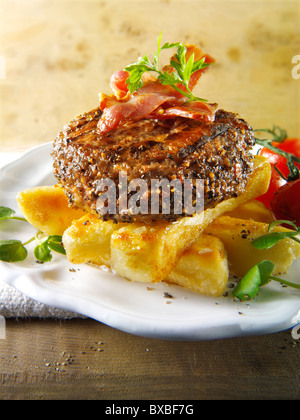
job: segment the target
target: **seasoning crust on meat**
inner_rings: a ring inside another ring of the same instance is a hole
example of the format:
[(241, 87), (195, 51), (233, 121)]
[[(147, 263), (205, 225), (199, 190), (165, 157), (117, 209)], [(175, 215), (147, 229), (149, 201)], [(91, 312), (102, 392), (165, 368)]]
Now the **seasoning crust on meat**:
[[(109, 178), (118, 185), (120, 171), (126, 171), (129, 182), (135, 179), (142, 179), (147, 181), (150, 191), (151, 179), (183, 180), (187, 178), (204, 180), (204, 209), (209, 208), (226, 199), (240, 195), (243, 191), (253, 167), (253, 157), (250, 150), (254, 144), (254, 136), (250, 125), (234, 113), (218, 110), (213, 121), (202, 121), (178, 117), (162, 120), (144, 118), (138, 121), (130, 121), (106, 133), (99, 133), (97, 126), (102, 114), (101, 108), (97, 108), (76, 118), (64, 127), (55, 139), (53, 152), (54, 166), (54, 173), (73, 206), (97, 215), (97, 200), (103, 191), (99, 191), (99, 180)], [(161, 219), (174, 220), (187, 215), (184, 211), (180, 214), (174, 214), (174, 203), (171, 196), (171, 214), (131, 214), (130, 210), (126, 213), (118, 214), (118, 200), (116, 214), (98, 215), (105, 220), (111, 219), (117, 222), (149, 222)]]

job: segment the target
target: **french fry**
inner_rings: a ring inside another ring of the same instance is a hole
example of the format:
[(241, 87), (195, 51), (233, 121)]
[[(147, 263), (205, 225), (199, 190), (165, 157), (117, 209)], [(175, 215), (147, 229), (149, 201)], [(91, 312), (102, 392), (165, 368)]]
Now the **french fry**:
[(69, 206), (67, 198), (60, 186), (40, 186), (31, 189), (25, 190), (19, 193), (16, 198), (19, 209), (30, 224), (48, 235), (62, 235), (65, 230), (70, 226), (73, 220), (81, 217), (86, 213), (81, 210), (74, 209)]
[[(145, 225), (133, 223), (123, 227), (112, 234), (111, 243), (111, 263), (113, 268), (121, 275), (133, 281), (150, 282), (155, 282), (165, 280), (155, 276), (155, 273), (162, 269), (159, 256), (160, 246), (166, 233), (166, 227), (167, 223), (160, 224), (156, 223), (152, 225)], [(173, 246), (181, 247), (179, 243), (174, 243)]]
[(275, 220), (271, 211), (264, 206), (264, 204), (257, 200), (252, 200), (248, 202), (241, 205), (234, 210), (223, 214), (223, 216), (228, 216), (240, 219), (244, 219), (248, 220), (248, 219), (263, 223), (267, 223), (268, 224)]
[[(281, 240), (270, 249), (258, 250), (251, 245), (251, 240), (268, 233), (268, 224), (257, 222), (253, 220), (238, 219), (227, 216), (222, 216), (210, 224), (205, 230), (204, 234), (209, 234), (220, 239), (224, 244), (227, 252), (230, 272), (239, 277), (243, 277), (251, 267), (264, 260), (272, 260), (275, 264), (274, 275), (279, 275), (287, 272), (288, 269), (296, 258), (300, 258), (300, 244), (288, 238)], [(283, 227), (276, 226), (273, 231), (289, 231)]]
[[(82, 218), (73, 222), (63, 235), (63, 243), (66, 250), (68, 260), (74, 264), (91, 263), (101, 266), (105, 265), (112, 268), (120, 275), (133, 281), (146, 282), (152, 281), (148, 276), (149, 266), (153, 260), (150, 256), (153, 243), (156, 239), (156, 229), (147, 225), (135, 224), (115, 224), (110, 221), (103, 222), (93, 215), (87, 215)], [(206, 235), (201, 235), (197, 241), (188, 249), (184, 252), (176, 267), (165, 281), (175, 284), (205, 295), (218, 296), (224, 292), (228, 279), (228, 266), (225, 248), (219, 239)]]
[(177, 265), (165, 281), (176, 284), (185, 288), (204, 295), (213, 296), (221, 296), (225, 291), (228, 283), (229, 273), (227, 254), (223, 243), (218, 238), (202, 234), (194, 244), (184, 252)]
[(70, 227), (64, 232), (62, 240), (68, 260), (72, 263), (76, 264), (91, 263), (101, 266), (102, 265), (111, 266), (111, 238), (112, 234), (115, 230), (120, 229), (120, 225), (109, 221), (104, 222), (98, 219), (96, 215), (87, 214), (81, 218), (73, 221)]

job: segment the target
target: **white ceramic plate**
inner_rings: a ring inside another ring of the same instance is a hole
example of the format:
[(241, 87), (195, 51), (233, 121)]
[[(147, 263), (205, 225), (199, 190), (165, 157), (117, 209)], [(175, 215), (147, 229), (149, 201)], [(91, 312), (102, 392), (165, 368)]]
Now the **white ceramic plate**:
[[(52, 262), (41, 265), (36, 263), (30, 247), (29, 256), (23, 263), (0, 263), (1, 278), (10, 285), (32, 298), (45, 304), (82, 314), (120, 330), (137, 335), (155, 338), (179, 340), (202, 340), (226, 338), (254, 334), (272, 333), (291, 328), (300, 322), (300, 291), (292, 288), (283, 288), (280, 284), (273, 282), (261, 289), (260, 295), (249, 303), (234, 302), (230, 295), (218, 298), (201, 296), (178, 287), (165, 284), (150, 284), (129, 282), (107, 270), (88, 265), (75, 266), (69, 263), (65, 257), (55, 253)], [(48, 143), (37, 147), (28, 151), (18, 159), (1, 169), (0, 184), (1, 205), (17, 209), (15, 197), (20, 190), (40, 185), (52, 185), (55, 181), (52, 172), (52, 161), (50, 155), (52, 145)], [(31, 237), (35, 230), (26, 223), (19, 221), (0, 221), (1, 237), (25, 240)], [(290, 270), (287, 279), (297, 282), (300, 277), (300, 260), (296, 260)], [(165, 292), (173, 297), (166, 297)]]

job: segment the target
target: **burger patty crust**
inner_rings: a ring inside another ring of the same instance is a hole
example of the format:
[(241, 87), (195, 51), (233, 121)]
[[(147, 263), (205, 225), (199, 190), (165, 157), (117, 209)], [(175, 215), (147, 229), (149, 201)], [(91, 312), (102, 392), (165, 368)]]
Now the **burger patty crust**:
[[(97, 124), (101, 115), (101, 110), (97, 108), (72, 120), (56, 137), (52, 154), (54, 161), (54, 173), (72, 205), (91, 213), (97, 214), (97, 201), (103, 192), (99, 187), (99, 181), (110, 178), (118, 187), (120, 171), (126, 171), (128, 183), (132, 180), (141, 179), (146, 180), (150, 192), (151, 180), (155, 179), (159, 180), (166, 179), (170, 182), (178, 178), (182, 183), (185, 178), (204, 180), (204, 209), (211, 207), (226, 199), (240, 195), (244, 190), (249, 176), (253, 169), (253, 157), (250, 150), (254, 144), (254, 135), (248, 123), (233, 113), (222, 110), (217, 110), (214, 122), (205, 122), (179, 117), (164, 120), (144, 119), (134, 122), (129, 122), (105, 134), (100, 134), (97, 130)], [(172, 221), (186, 215), (184, 208), (181, 214), (174, 214), (174, 202), (171, 196), (171, 211), (167, 214), (132, 214), (130, 210), (119, 214), (119, 204), (117, 195), (116, 214), (99, 214), (103, 220), (112, 219), (117, 222), (131, 222), (135, 221), (148, 222), (163, 219)]]

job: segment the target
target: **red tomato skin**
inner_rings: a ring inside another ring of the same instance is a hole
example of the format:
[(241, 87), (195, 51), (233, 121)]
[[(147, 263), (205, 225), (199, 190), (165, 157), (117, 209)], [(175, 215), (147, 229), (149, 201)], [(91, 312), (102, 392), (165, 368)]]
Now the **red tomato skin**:
[(121, 70), (123, 71), (118, 71), (114, 73), (111, 77), (110, 81), (110, 85), (115, 94), (119, 99), (122, 98), (127, 95), (128, 91), (128, 87), (126, 83), (127, 78), (129, 77), (129, 73), (127, 71)]
[(296, 138), (287, 138), (281, 143), (274, 142), (273, 145), (284, 151), (291, 153), (298, 157), (300, 157), (300, 139)]
[(300, 225), (300, 178), (288, 183), (279, 188), (275, 193), (270, 203), (271, 205), (271, 209), (276, 220), (288, 220), (295, 221), (298, 227)]
[[(271, 165), (272, 169), (271, 174), (271, 178), (269, 188), (267, 192), (263, 195), (256, 199), (260, 201), (269, 209), (271, 209), (271, 201), (275, 192), (281, 187), (287, 183), (279, 174), (274, 168), (275, 163), (276, 167), (284, 177), (288, 176), (290, 171), (289, 170), (286, 163), (287, 162), (286, 158), (264, 147), (260, 150), (259, 154), (267, 158)], [(272, 144), (282, 150), (293, 154), (298, 157), (300, 157), (300, 139), (296, 138), (288, 138), (281, 143), (273, 142)], [(300, 170), (300, 164), (296, 164), (298, 167)]]
[(266, 193), (258, 197), (257, 196), (257, 200), (261, 202), (269, 209), (271, 209), (271, 203), (270, 205), (271, 200), (273, 197), (275, 192), (281, 187), (287, 183), (278, 173), (274, 168), (275, 167), (271, 166), (271, 177), (269, 187)]

